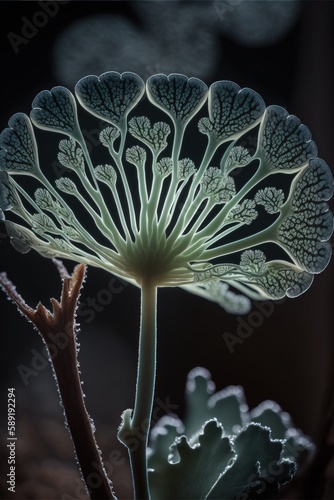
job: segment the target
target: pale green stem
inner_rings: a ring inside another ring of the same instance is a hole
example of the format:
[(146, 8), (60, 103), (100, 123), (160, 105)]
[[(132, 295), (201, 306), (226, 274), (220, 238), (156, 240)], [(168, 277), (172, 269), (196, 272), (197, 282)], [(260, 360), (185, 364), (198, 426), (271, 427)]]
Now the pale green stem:
[(95, 175), (94, 168), (91, 161), (90, 155), (88, 151), (86, 143), (81, 131), (80, 132), (81, 140), (79, 141), (78, 142), (84, 153), (84, 156), (93, 181), (94, 183), (95, 189), (89, 184), (90, 188), (95, 190), (94, 191), (98, 191), (98, 184)]
[(198, 192), (196, 197), (194, 198), (196, 190), (199, 185), (203, 175), (211, 160), (214, 153), (215, 153), (217, 146), (216, 142), (213, 142), (210, 138), (200, 166), (192, 182), (186, 199), (181, 213), (169, 237), (171, 241), (175, 241), (179, 235), (183, 232), (184, 228), (188, 225), (189, 217), (189, 213), (195, 213), (198, 209), (203, 200), (203, 198), (200, 189)]
[(145, 166), (145, 162), (137, 166), (137, 173), (139, 192), (141, 202), (140, 217), (139, 229), (141, 234), (148, 234), (148, 220), (147, 216), (148, 198), (147, 186), (146, 179)]
[(125, 243), (124, 239), (123, 239), (121, 234), (120, 234), (118, 229), (112, 219), (109, 216), (109, 223), (110, 224), (106, 225), (105, 220), (95, 212), (91, 206), (80, 193), (79, 191), (74, 191), (76, 192), (71, 193), (78, 199), (87, 211), (88, 213), (93, 219), (96, 226), (107, 238), (111, 239), (111, 242), (114, 243), (115, 236), (121, 240)]
[(128, 211), (130, 219), (130, 224), (132, 232), (134, 236), (138, 233), (138, 228), (136, 219), (136, 215), (132, 196), (127, 177), (125, 173), (122, 161), (122, 157), (124, 149), (126, 137), (126, 125), (125, 123), (121, 132), (121, 140), (119, 150), (116, 152), (113, 147), (109, 147), (109, 151), (117, 166), (120, 174), (124, 189), (126, 197), (128, 207)]
[[(193, 225), (190, 230), (187, 234), (188, 237), (192, 238), (202, 223), (210, 212), (212, 208), (216, 205), (216, 202), (212, 199), (214, 198), (209, 198), (211, 199), (208, 199), (204, 209)], [(184, 228), (183, 230), (185, 230), (191, 221), (193, 217), (198, 209), (197, 207), (196, 210), (194, 209), (189, 210), (189, 219), (188, 223)], [(203, 195), (201, 203), (206, 199)]]
[[(240, 228), (244, 225), (244, 222), (240, 222), (236, 224), (235, 225), (234, 221), (230, 223), (234, 225), (217, 234), (216, 235), (216, 236), (210, 239), (206, 242), (206, 247), (210, 246), (228, 235)], [(189, 248), (191, 251), (191, 246)]]
[(137, 445), (130, 449), (130, 458), (133, 476), (133, 480), (136, 499), (145, 500), (150, 499), (150, 495), (148, 482), (147, 461), (146, 455), (151, 416), (153, 405), (155, 384), (156, 368), (156, 285), (150, 280), (144, 280), (141, 289), (141, 323), (139, 343), (139, 352), (135, 404), (132, 418), (130, 424), (130, 430), (137, 439)]
[[(92, 238), (90, 234), (78, 223), (72, 211), (45, 177), (41, 174), (38, 178), (43, 185), (49, 189), (49, 190), (62, 205), (68, 210), (72, 217), (71, 223), (72, 227), (76, 229), (78, 233), (81, 237), (80, 242), (88, 247), (97, 249), (96, 250), (102, 258), (103, 255), (107, 262), (112, 263), (117, 267), (119, 264), (119, 254), (113, 250), (105, 247)], [(26, 192), (20, 185), (13, 181), (14, 184), (17, 190), (30, 204), (39, 214), (45, 214), (44, 213), (31, 197)], [(60, 232), (61, 237), (68, 243), (71, 244), (71, 242), (64, 232)], [(53, 212), (52, 212), (55, 216), (61, 225), (64, 218)], [(31, 225), (31, 216), (29, 213), (29, 222)], [(46, 238), (47, 234), (42, 237)], [(80, 248), (79, 252), (82, 252)], [(113, 244), (115, 243), (113, 239)]]
[(276, 221), (272, 225), (265, 229), (255, 234), (237, 241), (217, 247), (210, 249), (204, 251), (201, 257), (201, 260), (205, 261), (213, 259), (225, 255), (243, 251), (254, 246), (270, 242), (277, 243), (275, 236), (275, 231)]
[(228, 214), (245, 196), (253, 187), (266, 177), (269, 173), (263, 170), (260, 165), (258, 169), (254, 175), (234, 197), (229, 201), (219, 213), (205, 228), (194, 235), (194, 241), (198, 239), (209, 238), (216, 233), (224, 226), (225, 220)]
[(252, 283), (249, 283), (245, 282), (245, 284), (240, 281), (239, 281), (234, 280), (230, 282), (232, 286), (253, 300), (262, 300), (269, 297), (259, 290), (258, 291), (253, 289), (252, 287), (256, 287), (256, 285)]
[(185, 127), (181, 123), (177, 122), (175, 124), (175, 130), (173, 146), (172, 153), (172, 157), (173, 167), (171, 181), (165, 201), (162, 210), (159, 222), (159, 232), (162, 233), (165, 231), (167, 225), (167, 221), (172, 204), (175, 197), (176, 189), (179, 182), (178, 175), (178, 164), (179, 156), (182, 144), (183, 134), (184, 136)]
[[(182, 255), (183, 263), (186, 257), (187, 262), (192, 260), (188, 255), (189, 246), (191, 241), (187, 234), (185, 235), (181, 235), (175, 242), (170, 240), (169, 236), (166, 241), (166, 246), (168, 249), (168, 254), (169, 260), (176, 259), (178, 255)], [(193, 254), (199, 259), (202, 254), (202, 246), (205, 240), (201, 241), (196, 241), (196, 243), (191, 246), (191, 251), (189, 255)]]
[(157, 173), (153, 170), (153, 182), (149, 200), (147, 208), (147, 217), (149, 221), (150, 221), (152, 225), (150, 229), (151, 233), (152, 239), (158, 240), (158, 207), (162, 190), (163, 183), (166, 178), (161, 175)]
[(210, 162), (215, 152), (219, 145), (216, 140), (213, 139), (210, 135), (209, 138), (206, 149), (200, 166), (198, 170), (195, 175), (188, 197), (185, 204), (187, 209), (191, 206), (196, 189), (200, 183), (204, 173)]
[[(200, 255), (203, 255), (203, 250), (218, 241), (230, 234), (244, 225), (244, 223), (238, 223), (218, 234), (213, 238), (208, 240), (204, 239), (198, 239), (190, 240), (186, 248), (184, 248), (184, 242), (180, 243), (180, 245), (176, 245), (174, 250), (171, 251), (171, 256), (176, 255), (182, 251), (183, 256), (187, 261), (198, 260), (202, 260), (198, 256), (199, 249), (201, 249)], [(184, 237), (187, 238), (188, 234)]]
[(220, 162), (220, 165), (221, 171), (225, 178), (226, 177), (227, 177), (231, 170), (230, 170), (226, 172), (225, 166), (226, 162), (227, 159), (231, 151), (235, 145), (236, 141), (235, 139), (234, 141), (232, 141), (230, 145), (229, 145), (224, 153)]
[[(205, 228), (194, 235), (193, 240), (195, 242), (204, 238), (208, 239), (215, 234), (224, 226), (227, 215), (247, 194), (250, 191), (261, 181), (271, 175), (279, 174), (283, 171), (278, 170), (269, 170), (263, 162), (260, 156), (254, 156), (253, 159), (258, 159), (260, 162), (258, 169), (253, 176), (235, 196), (226, 204), (222, 210)], [(289, 205), (288, 205), (291, 195), (292, 186), (291, 185), (290, 194), (287, 201), (281, 209), (281, 216), (289, 210)], [(286, 171), (286, 173), (291, 175), (295, 173), (294, 171)], [(297, 175), (295, 179), (297, 179)]]
[[(80, 171), (76, 171), (85, 189), (95, 203), (99, 210), (101, 217), (96, 217), (96, 213), (80, 196), (80, 201), (91, 214), (97, 226), (103, 234), (111, 236), (112, 242), (115, 237), (120, 240), (124, 241), (107, 208), (103, 197), (100, 191), (98, 183), (96, 179), (94, 169), (85, 141), (82, 136), (82, 141), (79, 143), (83, 150), (86, 162), (90, 173), (94, 183), (95, 189), (91, 184), (86, 176)], [(128, 199), (129, 191), (128, 186), (122, 163), (120, 159), (124, 149), (126, 130), (121, 131), (121, 141), (119, 151), (115, 155), (117, 159), (113, 156), (117, 164), (120, 171), (123, 183), (125, 178), (126, 185), (123, 186), (127, 192), (128, 203), (132, 202), (132, 198)], [(122, 226), (126, 235), (129, 235), (127, 226), (123, 216), (121, 219)], [(113, 145), (109, 150), (113, 150)], [(119, 211), (123, 215), (123, 210)]]
[(116, 189), (116, 185), (115, 188), (110, 187), (110, 189), (114, 197), (114, 201), (115, 201), (118, 214), (123, 229), (125, 234), (126, 240), (126, 242), (132, 240), (128, 226), (126, 221), (125, 218), (123, 206), (120, 200), (117, 188)]
[(175, 211), (177, 207), (178, 201), (181, 194), (187, 184), (188, 181), (190, 181), (190, 177), (187, 179), (181, 179), (178, 184), (181, 184), (177, 189), (175, 192), (174, 200), (173, 200), (170, 212), (169, 212), (167, 221), (166, 225), (167, 227), (174, 215)]
[(90, 156), (84, 139), (82, 139), (82, 143), (80, 143), (84, 153), (85, 159), (89, 169), (92, 178), (94, 182), (95, 189), (88, 180), (87, 176), (80, 171), (76, 170), (76, 172), (85, 189), (89, 195), (96, 205), (102, 218), (102, 222), (104, 227), (103, 229), (97, 224), (99, 228), (104, 234), (107, 233), (113, 238), (117, 235), (118, 238), (123, 239), (116, 226), (111, 216), (109, 211), (106, 206), (97, 181), (96, 178), (94, 168), (92, 164)]
[[(13, 178), (12, 182), (15, 187), (15, 188), (29, 203), (36, 211), (42, 215), (44, 213), (41, 209), (29, 195)], [(23, 214), (28, 218), (24, 219), (31, 224), (32, 219), (32, 215), (27, 211), (23, 204), (22, 205), (22, 210)], [(60, 219), (58, 216), (57, 219), (60, 223)]]
[(163, 182), (163, 178), (156, 170), (156, 166), (158, 153), (152, 150), (152, 169), (153, 177), (151, 189), (149, 196), (148, 205), (148, 212), (151, 217), (152, 221), (154, 216), (157, 221), (157, 209), (160, 197), (161, 190)]
[[(53, 237), (49, 234), (43, 234), (43, 238), (51, 244), (51, 248), (55, 255), (73, 260), (100, 268), (102, 267), (113, 274), (117, 274), (126, 278), (128, 277), (128, 273), (124, 269), (124, 267), (121, 262), (113, 262), (113, 260), (110, 256), (108, 259), (102, 258), (99, 253), (99, 258), (92, 254), (86, 252), (81, 248), (77, 248), (64, 234), (62, 238), (66, 241), (70, 248), (71, 249), (67, 251), (57, 245)], [(41, 245), (37, 245), (36, 249), (40, 248), (41, 251), (46, 249)], [(86, 244), (82, 240), (81, 243)]]

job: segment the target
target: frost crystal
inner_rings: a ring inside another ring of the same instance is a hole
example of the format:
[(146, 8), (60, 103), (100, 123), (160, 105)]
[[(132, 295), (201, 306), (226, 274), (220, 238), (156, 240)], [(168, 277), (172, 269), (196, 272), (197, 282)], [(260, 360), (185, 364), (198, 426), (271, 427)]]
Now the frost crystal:
[(173, 162), (171, 158), (165, 157), (167, 158), (162, 158), (156, 165), (156, 170), (159, 174), (164, 176), (169, 174), (172, 173), (173, 166)]
[(104, 182), (107, 184), (116, 184), (117, 174), (114, 168), (107, 164), (105, 165), (99, 165), (95, 168), (95, 172), (96, 178), (102, 182)]
[(221, 168), (224, 174), (225, 175), (237, 168), (239, 168), (248, 165), (251, 160), (251, 156), (248, 150), (241, 146), (234, 146), (231, 150), (225, 161), (225, 157), (223, 156), (221, 164)]
[(60, 163), (66, 167), (71, 169), (84, 171), (85, 168), (84, 163), (83, 151), (71, 137), (69, 140), (64, 140), (60, 141), (59, 148), (60, 152), (58, 154), (58, 159)]
[[(129, 72), (121, 74), (111, 71), (101, 75), (83, 77), (75, 87), (76, 97), (64, 86), (43, 91), (34, 99), (30, 118), (21, 112), (13, 116), (0, 136), (0, 209), (14, 213), (25, 225), (6, 220), (5, 224), (14, 247), (23, 252), (32, 248), (47, 257), (64, 257), (103, 268), (139, 286), (148, 278), (158, 286), (179, 286), (218, 303), (229, 312), (240, 313), (249, 310), (250, 299), (294, 297), (304, 292), (312, 283), (313, 275), (322, 271), (330, 260), (331, 248), (328, 242), (333, 230), (333, 218), (327, 204), (333, 193), (333, 179), (327, 164), (317, 157), (317, 151), (309, 130), (295, 117), (279, 106), (266, 107), (261, 97), (254, 91), (229, 81), (214, 82), (209, 89), (201, 80), (178, 74), (151, 76), (145, 84), (139, 76)], [(47, 167), (42, 170), (33, 126), (66, 135), (53, 155), (69, 170), (66, 176), (53, 180), (47, 178)], [(98, 136), (103, 147), (90, 153), (80, 128), (77, 112), (77, 101), (94, 118), (106, 124)], [(136, 114), (136, 106), (146, 96), (147, 113), (154, 107), (155, 124), (150, 118)], [(201, 159), (193, 145), (206, 135), (207, 144)], [(33, 177), (31, 192), (21, 180), (23, 176)], [(203, 118), (197, 120), (195, 115), (206, 107)], [(187, 125), (196, 120), (199, 132)], [(230, 285), (240, 293), (231, 292)]]
[(233, 209), (232, 208), (227, 217), (227, 221), (234, 222), (245, 223), (243, 224), (249, 225), (257, 218), (258, 214), (257, 210), (255, 209), (256, 205), (255, 201), (250, 199), (244, 199), (241, 204), (235, 205)]
[(263, 272), (265, 268), (266, 264), (266, 259), (265, 255), (262, 251), (258, 250), (247, 250), (241, 254), (241, 258), (240, 265), (243, 269), (250, 272), (259, 273)]
[(269, 214), (273, 214), (279, 212), (283, 204), (284, 200), (284, 194), (282, 189), (277, 189), (273, 187), (267, 187), (258, 191), (255, 196), (254, 200), (258, 205), (263, 205), (265, 209)]

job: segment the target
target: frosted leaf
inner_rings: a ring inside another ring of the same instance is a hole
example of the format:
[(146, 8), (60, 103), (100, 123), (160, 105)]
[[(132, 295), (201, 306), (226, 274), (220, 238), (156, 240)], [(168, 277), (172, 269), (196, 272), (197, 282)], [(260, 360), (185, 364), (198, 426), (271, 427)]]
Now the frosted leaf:
[(284, 193), (282, 189), (277, 189), (273, 187), (266, 187), (258, 191), (254, 197), (254, 201), (259, 205), (263, 205), (267, 213), (272, 214), (279, 212), (284, 202)]
[(212, 394), (207, 401), (207, 409), (208, 413), (211, 417), (215, 416), (222, 425), (226, 435), (234, 435), (242, 429), (249, 422), (248, 411), (248, 407), (243, 388), (240, 386), (229, 386), (221, 390)]
[(309, 160), (309, 167), (300, 175), (295, 183), (295, 189), (293, 195), (293, 201), (292, 206), (299, 209), (304, 206), (307, 200), (312, 201), (316, 203), (329, 200), (333, 195), (334, 186), (331, 171), (327, 164), (319, 158)]
[(106, 164), (104, 165), (99, 165), (94, 169), (96, 178), (100, 181), (105, 183), (108, 185), (114, 185), (116, 182), (117, 178), (117, 174), (115, 170), (111, 165)]
[(234, 180), (231, 176), (225, 177), (224, 175), (224, 179), (222, 187), (218, 192), (216, 196), (217, 201), (220, 203), (226, 203), (231, 200), (236, 193), (236, 189)]
[(35, 201), (36, 203), (42, 210), (47, 209), (52, 209), (54, 202), (50, 193), (47, 189), (42, 188), (38, 188), (35, 192)]
[(162, 176), (165, 176), (170, 175), (173, 169), (173, 162), (171, 158), (169, 157), (164, 157), (166, 158), (162, 158), (159, 162), (157, 162), (155, 167), (157, 172)]
[(32, 247), (36, 250), (42, 255), (47, 257), (51, 257), (55, 255), (55, 252), (49, 248), (49, 244), (44, 241), (40, 239), (29, 229), (21, 225), (8, 221), (4, 221), (8, 235), (10, 236), (11, 243), (15, 249), (21, 253), (27, 253)]
[(181, 74), (177, 74), (173, 73), (168, 76), (161, 74), (153, 75), (147, 80), (146, 87), (148, 97), (153, 104), (157, 106), (170, 116), (175, 122), (179, 122), (184, 125), (197, 113), (204, 103), (207, 97), (208, 88), (202, 81), (196, 78), (189, 78)]
[(249, 415), (252, 421), (260, 424), (271, 429), (271, 434), (274, 439), (285, 439), (285, 445), (282, 457), (297, 461), (303, 463), (306, 456), (314, 452), (315, 447), (308, 437), (303, 434), (299, 429), (295, 428), (290, 415), (282, 410), (282, 408), (275, 402), (267, 399), (251, 411)]
[(209, 197), (218, 193), (222, 189), (224, 181), (224, 178), (219, 168), (215, 167), (208, 167), (203, 175), (201, 179), (201, 187), (204, 194)]
[(4, 129), (0, 135), (0, 163), (0, 170), (15, 174), (20, 173), (32, 174), (39, 170), (38, 150), (33, 129), (28, 116), (23, 113), (17, 113), (11, 117), (8, 123), (9, 128)]
[(145, 165), (146, 159), (146, 152), (142, 147), (138, 146), (134, 146), (132, 147), (127, 149), (126, 152), (126, 160), (130, 163), (138, 167), (142, 167)]
[(259, 423), (262, 425), (270, 428), (273, 438), (278, 439), (285, 439), (287, 430), (293, 426), (290, 415), (282, 411), (281, 407), (276, 403), (274, 401), (266, 400), (259, 405), (250, 412), (250, 417), (253, 422)]
[(154, 151), (159, 154), (167, 145), (167, 138), (171, 131), (169, 125), (163, 122), (158, 122), (154, 124), (152, 129), (150, 121), (147, 117), (142, 116), (132, 118), (129, 122), (129, 132), (136, 138), (142, 141)]
[(263, 273), (266, 268), (266, 256), (262, 251), (258, 250), (254, 250), (250, 249), (243, 252), (241, 255), (240, 265), (242, 269), (248, 272), (259, 274)]
[(261, 287), (270, 299), (277, 300), (284, 298), (286, 296), (291, 298), (296, 297), (302, 294), (311, 286), (314, 276), (282, 261), (273, 261), (267, 263), (267, 272), (251, 281)]
[(9, 235), (12, 246), (19, 252), (24, 254), (30, 251), (32, 247), (32, 242), (35, 236), (31, 231), (18, 224), (15, 224), (10, 221), (5, 220), (4, 222), (6, 229), (8, 235)]
[(152, 147), (153, 147), (155, 151), (160, 152), (167, 146), (167, 138), (171, 131), (170, 126), (166, 123), (161, 121), (156, 123), (153, 126), (152, 132), (150, 132), (150, 134), (152, 141)]
[(305, 125), (301, 124), (300, 120), (294, 115), (289, 115), (287, 111), (282, 107), (273, 105), (267, 108), (260, 127), (259, 135), (258, 152), (264, 160), (265, 164), (269, 169), (290, 170), (301, 167), (306, 163), (308, 159), (316, 157), (317, 153), (317, 148), (315, 144), (311, 139), (311, 134), (309, 130)]
[(212, 132), (214, 128), (213, 124), (210, 122), (209, 118), (205, 117), (204, 117), (200, 119), (198, 123), (198, 130), (203, 134), (210, 135)]
[(83, 149), (71, 138), (69, 140), (65, 139), (60, 141), (59, 146), (60, 151), (58, 154), (58, 159), (61, 164), (66, 167), (74, 170), (78, 170), (84, 172), (85, 168)]
[[(223, 432), (221, 427), (216, 420), (211, 420), (204, 425), (198, 438), (198, 444), (194, 447), (191, 446), (186, 436), (182, 436), (176, 439), (172, 447), (172, 455), (176, 454), (180, 460), (174, 464), (167, 460), (149, 476), (150, 488), (152, 491), (152, 497), (159, 499), (173, 498), (173, 499), (198, 498), (205, 498), (212, 486), (223, 471), (234, 454), (228, 437), (222, 437)], [(174, 460), (171, 456), (170, 460)]]
[(277, 238), (281, 245), (303, 269), (312, 273), (320, 273), (327, 265), (331, 255), (331, 247), (327, 240), (331, 237), (333, 230), (333, 215), (328, 209), (328, 205), (322, 200), (326, 200), (333, 194), (333, 182), (330, 170), (326, 163), (320, 159), (315, 159), (309, 161), (309, 167), (294, 181), (289, 198), (291, 207), (278, 221)]
[[(251, 160), (252, 156), (247, 149), (241, 146), (234, 146), (231, 150), (228, 156), (224, 162), (225, 163), (221, 162), (220, 167), (224, 175), (226, 175), (233, 170), (237, 168), (243, 167), (246, 165), (248, 165)], [(225, 158), (223, 157), (222, 161)]]
[(254, 201), (249, 199), (245, 199), (242, 203), (235, 206), (229, 213), (227, 217), (227, 222), (236, 222), (243, 223), (249, 225), (258, 217), (258, 213), (255, 209), (256, 205)]
[(186, 408), (184, 424), (185, 424), (185, 434), (190, 437), (196, 434), (206, 421), (216, 418), (223, 427), (225, 435), (231, 435), (249, 422), (248, 414), (246, 413), (248, 408), (242, 386), (229, 386), (222, 390), (215, 392), (216, 388), (209, 371), (202, 367), (196, 367), (189, 372), (186, 383)]
[(7, 173), (0, 171), (0, 208), (5, 211), (7, 210), (11, 210), (12, 208), (21, 204), (19, 201), (18, 196), (14, 187), (12, 184), (11, 179)]
[(150, 469), (158, 470), (161, 467), (165, 467), (166, 459), (170, 453), (170, 446), (178, 436), (184, 432), (184, 427), (182, 421), (174, 415), (169, 414), (164, 416), (156, 422), (150, 433), (150, 444), (147, 453)]
[(52, 232), (57, 231), (57, 228), (55, 224), (52, 220), (51, 218), (44, 214), (33, 214), (32, 219), (32, 230), (38, 234), (43, 234), (47, 231)]
[(87, 76), (81, 79), (75, 86), (75, 93), (81, 105), (90, 113), (120, 128), (122, 128), (128, 114), (135, 105), (139, 102), (145, 91), (145, 85), (142, 79), (136, 74), (129, 72), (125, 72), (121, 74), (117, 72), (112, 71), (104, 73), (98, 77), (93, 75)]
[(111, 126), (113, 127), (108, 127), (104, 128), (100, 133), (99, 137), (102, 144), (106, 147), (111, 147), (116, 139), (120, 136), (120, 132), (118, 128)]
[(178, 163), (178, 178), (181, 180), (185, 180), (195, 173), (195, 171), (196, 171), (194, 162), (190, 159), (188, 158), (184, 158), (186, 159), (179, 160)]
[[(294, 427), (291, 417), (272, 401), (265, 401), (253, 410), (249, 411), (243, 388), (239, 386), (229, 386), (218, 392), (208, 369), (198, 366), (190, 371), (187, 377), (185, 396), (186, 403), (184, 424), (174, 415), (164, 417), (151, 429), (154, 437), (148, 458), (150, 488), (154, 498), (225, 499), (242, 499), (277, 498), (280, 487), (293, 478), (296, 470), (296, 463), (301, 463), (314, 448), (310, 440)], [(225, 453), (217, 453), (222, 446), (222, 438), (228, 439), (230, 446), (230, 460), (226, 463), (223, 459)]]
[[(193, 270), (196, 286), (207, 288), (218, 286), (210, 284), (216, 280), (220, 280), (230, 282), (240, 282), (251, 287), (249, 291), (260, 289), (264, 295), (269, 298), (275, 300), (281, 299), (286, 296), (291, 297), (295, 297), (301, 294), (308, 289), (313, 280), (313, 276), (288, 262), (282, 261), (274, 261), (266, 262), (264, 252), (257, 250), (247, 250), (241, 254), (241, 265), (231, 264), (221, 264), (213, 265), (203, 270)], [(247, 294), (247, 287), (243, 289), (243, 293)], [(210, 295), (202, 293), (203, 296)]]
[(146, 141), (150, 139), (149, 134), (150, 129), (151, 131), (151, 123), (149, 119), (145, 116), (142, 116), (138, 117), (134, 117), (130, 120), (128, 124), (129, 128), (129, 131), (133, 136), (142, 140), (144, 137), (145, 141)]
[(77, 188), (75, 183), (69, 178), (64, 177), (56, 180), (56, 185), (58, 188), (60, 190), (66, 193), (73, 194), (77, 192)]
[(81, 140), (81, 133), (78, 123), (76, 102), (72, 93), (67, 88), (60, 86), (58, 86), (51, 89), (51, 91), (45, 90), (38, 94), (33, 101), (30, 117), (34, 125), (45, 130), (64, 133), (76, 140)]
[(199, 122), (199, 131), (213, 137), (215, 141), (219, 143), (239, 137), (242, 133), (254, 126), (258, 123), (265, 110), (265, 104), (261, 97), (253, 90), (246, 88), (242, 89), (235, 83), (228, 81), (218, 81), (211, 85), (209, 91), (209, 118), (202, 118)]
[(281, 460), (281, 456), (283, 449), (283, 441), (271, 439), (270, 429), (265, 428), (258, 424), (251, 423), (238, 434), (233, 443), (233, 447), (236, 453), (235, 459), (231, 466), (220, 476), (217, 482), (209, 493), (206, 498), (210, 499), (235, 498), (256, 498), (255, 493), (261, 487), (268, 482), (272, 488), (275, 487), (277, 494), (280, 485), (292, 480), (296, 470), (296, 466), (294, 462)]
[(211, 374), (205, 367), (197, 366), (188, 373), (186, 381), (185, 394), (186, 408), (184, 424), (185, 429), (184, 434), (190, 437), (198, 433), (206, 421), (210, 420), (212, 416), (209, 412), (208, 405), (208, 401), (211, 395), (214, 393), (216, 386), (212, 379)]

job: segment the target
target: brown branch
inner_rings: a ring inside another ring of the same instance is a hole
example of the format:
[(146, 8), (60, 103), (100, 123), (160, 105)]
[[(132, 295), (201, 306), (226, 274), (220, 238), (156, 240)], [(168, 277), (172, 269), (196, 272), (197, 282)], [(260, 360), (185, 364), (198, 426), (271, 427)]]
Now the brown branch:
[(80, 468), (92, 500), (103, 500), (115, 498), (112, 491), (112, 485), (106, 475), (103, 465), (100, 452), (97, 446), (92, 428), (92, 422), (86, 410), (78, 369), (75, 316), (81, 289), (86, 273), (86, 267), (83, 263), (76, 266), (71, 277), (62, 262), (54, 260), (60, 275), (63, 280), (63, 284), (60, 301), (51, 297), (52, 312), (39, 303), (35, 310), (27, 305), (5, 273), (0, 273), (0, 284), (5, 292), (13, 301), (24, 315), (34, 324), (42, 336), (47, 346), (64, 408), (68, 427), (70, 431)]

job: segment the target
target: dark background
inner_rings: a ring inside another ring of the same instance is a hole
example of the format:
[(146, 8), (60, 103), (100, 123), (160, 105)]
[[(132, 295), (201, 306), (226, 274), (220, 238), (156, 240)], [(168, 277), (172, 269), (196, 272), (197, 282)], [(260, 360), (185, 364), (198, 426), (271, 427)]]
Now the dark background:
[[(230, 352), (223, 338), (224, 332), (236, 333), (239, 318), (227, 314), (217, 305), (191, 295), (180, 289), (164, 289), (159, 292), (158, 320), (159, 328), (156, 396), (164, 402), (168, 397), (172, 403), (180, 405), (178, 412), (182, 416), (184, 384), (187, 373), (195, 366), (204, 366), (210, 371), (218, 389), (231, 385), (243, 385), (250, 409), (266, 399), (275, 400), (291, 415), (296, 425), (318, 443), (324, 426), (324, 415), (333, 391), (333, 264), (324, 273), (316, 277), (311, 289), (301, 297), (273, 305), (273, 312), (256, 326), (252, 335)], [(215, 28), (212, 32), (218, 48), (212, 72), (203, 78), (208, 85), (218, 79), (228, 79), (257, 90), (268, 104), (279, 104), (298, 116), (311, 130), (321, 158), (333, 166), (333, 36), (334, 2), (303, 1), (294, 22), (283, 36), (276, 41), (250, 46)], [(20, 365), (30, 366), (36, 353), (42, 353), (43, 345), (37, 333), (17, 312), (2, 293), (0, 297), (1, 325), (1, 417), (6, 414), (6, 387), (16, 387), (18, 448), (17, 495), (9, 498), (61, 498), (72, 487), (76, 472), (70, 440), (62, 427), (63, 417), (50, 367), (43, 368), (25, 384), (17, 371)], [(83, 313), (77, 317), (81, 325), (79, 357), (87, 407), (97, 426), (97, 437), (106, 456), (115, 448), (126, 454), (114, 437), (122, 410), (132, 406), (134, 397), (140, 297), (138, 289), (129, 284), (96, 314), (93, 320)], [(145, 32), (138, 10), (139, 2), (71, 2), (59, 6), (59, 11), (25, 43), (19, 45), (16, 54), (8, 38), (8, 33), (22, 34), (23, 17), (31, 20), (40, 7), (37, 2), (0, 2), (0, 129), (5, 128), (11, 115), (19, 111), (29, 113), (32, 100), (39, 91), (60, 84), (53, 67), (55, 44), (61, 32), (74, 21), (97, 14), (121, 14)], [(22, 255), (12, 248), (1, 225), (0, 254), (0, 271), (6, 271), (28, 303), (34, 307), (39, 300), (48, 305), (50, 296), (59, 297), (60, 283), (53, 263), (32, 252)], [(102, 297), (101, 290), (107, 289), (112, 277), (102, 270), (90, 268), (81, 301), (87, 305), (89, 298)], [(114, 469), (119, 498), (126, 498), (130, 491), (125, 482), (130, 475), (126, 463)], [(111, 67), (106, 57), (104, 70), (118, 70), (115, 48), (110, 46)], [(67, 262), (68, 269), (72, 270), (74, 264)], [(198, 71), (194, 60), (194, 76)], [(125, 37), (122, 44), (131, 43)], [(208, 9), (215, 6), (207, 1)], [(166, 2), (159, 2), (162, 10)]]

